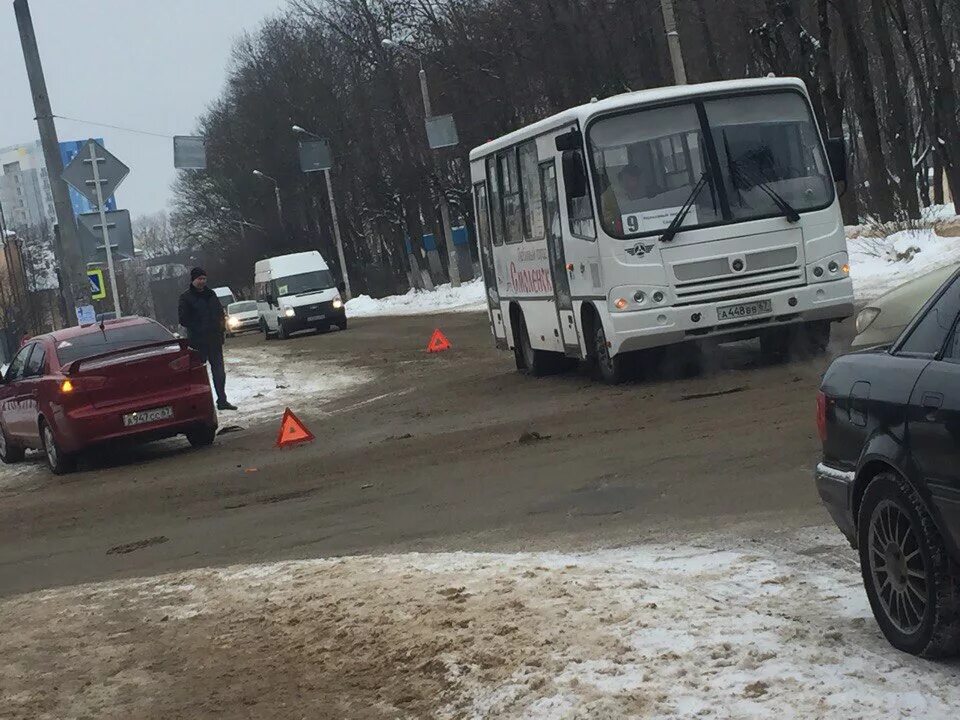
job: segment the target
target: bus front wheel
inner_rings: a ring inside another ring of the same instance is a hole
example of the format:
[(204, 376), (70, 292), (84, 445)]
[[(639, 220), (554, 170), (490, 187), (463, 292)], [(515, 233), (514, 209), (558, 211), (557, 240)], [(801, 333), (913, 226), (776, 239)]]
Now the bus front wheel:
[(598, 318), (594, 321), (592, 364), (593, 374), (597, 379), (611, 385), (619, 384), (627, 380), (627, 356), (622, 353), (615, 355), (611, 355), (609, 346), (602, 323)]

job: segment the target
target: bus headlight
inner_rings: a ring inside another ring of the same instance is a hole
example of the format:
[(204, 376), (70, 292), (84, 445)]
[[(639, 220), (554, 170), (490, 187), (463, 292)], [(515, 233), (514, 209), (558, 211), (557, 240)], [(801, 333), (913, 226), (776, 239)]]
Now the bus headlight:
[(848, 256), (846, 252), (840, 252), (825, 257), (807, 266), (807, 277), (809, 283), (817, 283), (835, 280), (845, 279), (849, 277)]
[(335, 309), (340, 309), (343, 305), (342, 299), (338, 296), (332, 301), (332, 307)]
[(611, 312), (632, 312), (652, 309), (657, 306), (667, 306), (671, 305), (669, 290), (660, 286), (645, 286), (630, 285), (614, 287), (608, 297), (608, 307)]
[(228, 318), (227, 322), (229, 327), (233, 328), (237, 327), (240, 323), (238, 318), (232, 316)]
[(294, 308), (290, 307), (289, 307), (284, 310), (284, 315), (289, 318), (294, 317), (295, 313), (295, 312)]

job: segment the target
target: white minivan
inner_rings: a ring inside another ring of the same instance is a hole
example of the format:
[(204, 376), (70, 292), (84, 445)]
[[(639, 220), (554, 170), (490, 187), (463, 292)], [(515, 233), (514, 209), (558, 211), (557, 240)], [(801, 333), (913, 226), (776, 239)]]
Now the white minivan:
[(307, 329), (324, 330), (335, 326), (342, 330), (348, 328), (343, 300), (328, 266), (318, 251), (308, 251), (269, 258), (256, 262), (254, 284), (260, 320), (260, 329), (267, 338), (274, 336), (284, 339), (294, 332)]
[(225, 309), (232, 303), (236, 302), (236, 298), (231, 288), (224, 286), (213, 288), (214, 292), (220, 301), (223, 308)]

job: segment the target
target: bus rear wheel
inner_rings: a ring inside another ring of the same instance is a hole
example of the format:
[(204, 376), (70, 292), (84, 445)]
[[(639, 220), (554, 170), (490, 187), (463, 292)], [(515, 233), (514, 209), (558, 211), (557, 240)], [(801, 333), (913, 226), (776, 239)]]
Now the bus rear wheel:
[(591, 361), (593, 373), (596, 379), (611, 385), (619, 384), (625, 381), (628, 375), (628, 357), (622, 353), (611, 356), (609, 344), (606, 338), (602, 323), (597, 319), (594, 324), (592, 356)]
[(516, 313), (514, 327), (514, 349), (516, 366), (519, 371), (537, 377), (554, 374), (561, 370), (564, 356), (558, 353), (534, 349), (529, 338), (529, 332), (522, 311)]

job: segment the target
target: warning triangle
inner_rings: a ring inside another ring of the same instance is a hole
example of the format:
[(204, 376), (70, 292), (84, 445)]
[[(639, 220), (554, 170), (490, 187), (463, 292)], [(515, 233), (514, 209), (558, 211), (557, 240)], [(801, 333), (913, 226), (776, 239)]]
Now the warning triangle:
[(297, 416), (288, 408), (286, 407), (281, 423), (277, 439), (276, 446), (281, 447), (292, 444), (307, 442), (314, 440), (314, 436)]
[(452, 347), (449, 341), (439, 329), (435, 329), (427, 346), (427, 351), (431, 353), (436, 353), (448, 350)]

